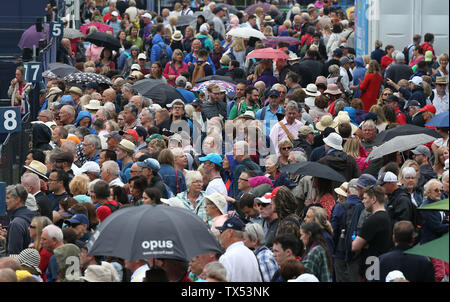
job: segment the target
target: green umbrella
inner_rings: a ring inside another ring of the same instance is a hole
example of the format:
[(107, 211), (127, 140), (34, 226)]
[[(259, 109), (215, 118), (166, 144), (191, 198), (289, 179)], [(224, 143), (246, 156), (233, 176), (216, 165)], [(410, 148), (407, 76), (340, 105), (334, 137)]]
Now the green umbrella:
[(448, 199), (440, 200), (441, 201), (431, 203), (417, 208), (417, 209), (422, 210), (436, 210), (445, 211), (449, 211), (449, 199), (447, 198)]
[(439, 259), (449, 263), (449, 233), (446, 234), (437, 239), (431, 241), (422, 245), (415, 246), (404, 253), (419, 255)]

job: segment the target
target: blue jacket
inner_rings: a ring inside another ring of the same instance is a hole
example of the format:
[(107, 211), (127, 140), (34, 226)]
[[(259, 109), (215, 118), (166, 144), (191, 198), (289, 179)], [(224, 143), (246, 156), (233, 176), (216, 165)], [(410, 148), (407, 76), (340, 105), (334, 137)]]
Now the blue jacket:
[(78, 128), (79, 124), (79, 123), (83, 118), (88, 117), (90, 120), (89, 127), (88, 127), (91, 132), (91, 134), (96, 134), (97, 136), (97, 132), (93, 129), (91, 125), (92, 125), (92, 118), (91, 114), (87, 111), (80, 111), (77, 116), (75, 124), (75, 127)]
[[(193, 56), (193, 52), (188, 53), (184, 59), (184, 61), (187, 65), (190, 62), (194, 63), (198, 61), (198, 58), (196, 58)], [(213, 75), (214, 74), (216, 73), (216, 69), (212, 60), (210, 56), (208, 56), (208, 60), (207, 61), (211, 67), (213, 71)]]
[[(185, 180), (183, 173), (179, 170), (175, 171), (175, 170), (171, 165), (165, 164), (161, 164), (160, 168), (159, 173), (164, 182), (172, 191), (175, 194), (183, 192), (187, 190), (187, 188)], [(177, 188), (177, 179), (176, 174), (178, 174), (178, 191)]]
[[(366, 73), (366, 69), (364, 65), (364, 61), (363, 61), (362, 57), (357, 57), (354, 62), (355, 62), (356, 67), (353, 72), (353, 84), (354, 86), (358, 86), (364, 79)], [(354, 94), (354, 98), (359, 98), (361, 94), (361, 91), (358, 87), (358, 91), (357, 89)]]
[[(422, 231), (421, 244), (431, 241), (440, 237), (449, 231), (449, 225), (442, 223), (441, 211), (425, 210), (427, 211), (421, 211), (421, 214), (423, 222)], [(435, 201), (428, 199), (422, 204), (424, 205), (429, 204), (435, 202)]]
[(28, 247), (31, 241), (28, 228), (34, 216), (37, 216), (38, 214), (29, 210), (27, 207), (23, 206), (13, 211), (9, 212), (10, 220), (8, 227), (8, 232), (6, 238), (7, 242), (6, 251), (7, 255), (14, 254), (19, 254), (23, 250)]
[(377, 60), (380, 65), (381, 63), (381, 58), (386, 55), (385, 51), (381, 50), (383, 49), (376, 48), (371, 54), (371, 59), (376, 60)]
[[(152, 43), (153, 45), (151, 49), (151, 56), (150, 54), (151, 63), (152, 65), (155, 61), (159, 61), (159, 57), (161, 50), (162, 47), (165, 47), (169, 58), (172, 58), (173, 53), (171, 48), (167, 45), (165, 44), (163, 39), (162, 39), (161, 35), (157, 34), (153, 37)], [(163, 68), (165, 67), (164, 65)]]
[(126, 61), (130, 56), (131, 58), (130, 49), (128, 49), (121, 53), (117, 62), (117, 69), (123, 69), (124, 66)]

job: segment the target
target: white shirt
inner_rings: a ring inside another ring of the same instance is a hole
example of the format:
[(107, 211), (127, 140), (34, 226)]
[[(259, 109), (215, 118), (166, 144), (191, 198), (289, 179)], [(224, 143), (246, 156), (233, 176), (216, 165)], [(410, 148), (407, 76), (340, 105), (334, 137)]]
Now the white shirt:
[(209, 182), (209, 183), (206, 189), (206, 195), (211, 195), (211, 194), (216, 192), (224, 194), (225, 196), (229, 194), (228, 193), (225, 185), (223, 181), (220, 177), (218, 177)]
[(435, 89), (434, 90), (433, 89), (434, 93), (433, 105), (435, 106), (436, 110), (436, 114), (437, 114), (450, 111), (449, 110), (449, 94), (446, 90), (446, 92), (445, 96), (441, 98), (437, 93)]
[(115, 179), (110, 182), (109, 185), (110, 187), (114, 186), (118, 186), (123, 187), (124, 185), (124, 184), (120, 179), (119, 177)]
[(227, 272), (227, 282), (262, 282), (258, 264), (256, 257), (253, 252), (244, 245), (243, 241), (239, 241), (231, 245), (227, 248), (225, 253), (219, 258), (219, 262), (226, 268)]
[(131, 277), (130, 282), (143, 282), (143, 278), (145, 277), (147, 269), (148, 270), (149, 270), (149, 266), (146, 264), (140, 267), (133, 273)]
[(346, 92), (351, 92), (350, 87), (350, 83), (348, 74), (346, 69), (342, 67), (340, 67), (340, 74), (342, 77), (341, 82)]

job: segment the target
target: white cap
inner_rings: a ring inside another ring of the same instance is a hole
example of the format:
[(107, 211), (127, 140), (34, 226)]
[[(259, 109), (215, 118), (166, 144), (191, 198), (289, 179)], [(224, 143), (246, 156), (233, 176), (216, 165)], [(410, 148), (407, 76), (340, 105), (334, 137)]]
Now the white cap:
[(186, 208), (182, 200), (176, 197), (174, 197), (167, 199), (161, 198), (160, 201), (165, 204), (172, 207)]
[(151, 104), (149, 107), (150, 111), (156, 112), (158, 110), (163, 108), (158, 104), (154, 103), (155, 104)]
[(325, 144), (337, 150), (343, 150), (342, 143), (342, 138), (339, 134), (332, 132), (334, 133), (331, 133), (324, 139), (323, 140)]
[(409, 80), (410, 83), (414, 83), (414, 85), (419, 86), (421, 86), (423, 82), (423, 79), (422, 78), (418, 76), (414, 76), (411, 80)]
[(113, 16), (117, 17), (119, 15), (117, 11), (114, 11), (110, 14)]
[(388, 172), (382, 173), (379, 178), (377, 182), (378, 185), (383, 185), (386, 183), (397, 183), (398, 181), (398, 180), (397, 176), (393, 173), (389, 171)]
[(170, 104), (168, 104), (165, 106), (168, 108), (174, 107), (172, 106), (176, 104), (181, 104), (185, 105), (186, 104), (182, 101), (184, 100), (178, 99), (173, 100)]
[(143, 16), (143, 18), (148, 18), (152, 19), (152, 17), (149, 13), (145, 13)]
[(207, 27), (206, 23), (203, 23), (200, 27), (200, 32), (208, 32), (208, 25)]
[(131, 67), (131, 71), (136, 70), (141, 71), (141, 68), (139, 64), (133, 64)]
[(142, 59), (146, 60), (146, 55), (144, 53), (140, 53), (138, 56), (138, 59)]
[(262, 197), (258, 197), (253, 200), (258, 203), (258, 202), (261, 203), (267, 204), (271, 203), (272, 199), (270, 198), (265, 198), (264, 196)]
[(87, 172), (94, 173), (100, 173), (100, 165), (93, 161), (87, 161), (80, 169), (81, 172), (83, 173)]
[(318, 278), (312, 274), (306, 273), (305, 273), (295, 278), (297, 279), (291, 279), (287, 281), (289, 282), (319, 282)]
[(388, 282), (393, 282), (397, 280), (406, 280), (405, 276), (404, 275), (401, 271), (397, 270), (395, 270), (390, 272), (389, 272), (387, 276), (386, 277), (385, 281)]

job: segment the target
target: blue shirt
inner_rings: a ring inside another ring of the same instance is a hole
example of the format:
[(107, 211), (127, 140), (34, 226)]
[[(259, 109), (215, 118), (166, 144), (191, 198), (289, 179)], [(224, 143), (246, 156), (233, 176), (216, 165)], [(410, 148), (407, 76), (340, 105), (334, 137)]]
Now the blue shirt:
[(283, 112), (283, 108), (279, 105), (277, 110), (274, 115), (270, 109), (270, 105), (267, 106), (257, 111), (257, 113), (255, 115), (256, 119), (262, 120), (261, 119), (261, 115), (264, 108), (266, 108), (265, 111), (264, 121), (265, 121), (264, 125), (265, 125), (265, 133), (268, 137), (270, 135), (271, 127), (271, 121), (275, 121), (276, 124), (278, 122), (277, 113), (281, 113)]
[[(185, 56), (184, 61), (187, 65), (190, 62), (194, 63), (198, 61), (198, 60), (199, 59), (194, 57), (193, 52), (190, 53)], [(210, 56), (208, 56), (208, 60), (207, 61), (211, 67), (213, 71), (213, 74), (217, 73), (213, 62)]]

